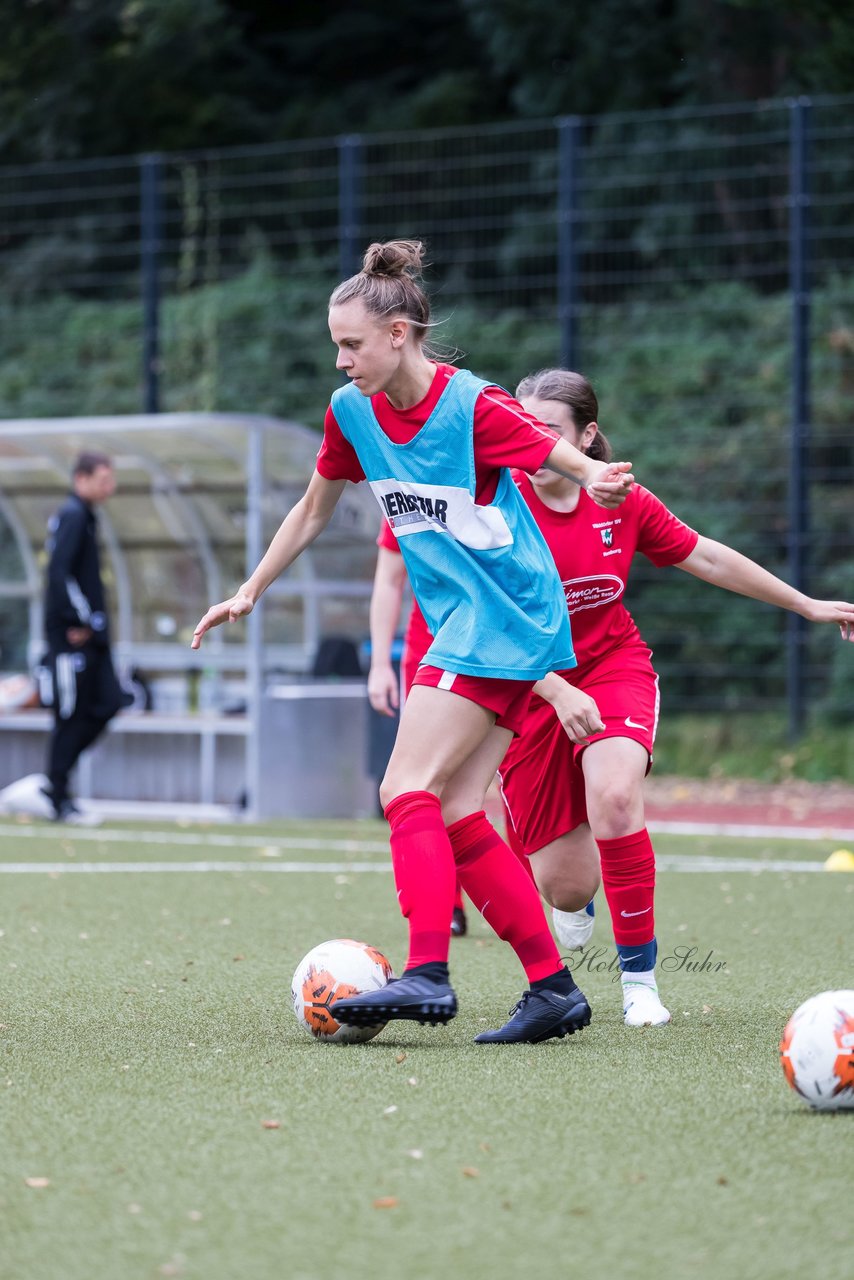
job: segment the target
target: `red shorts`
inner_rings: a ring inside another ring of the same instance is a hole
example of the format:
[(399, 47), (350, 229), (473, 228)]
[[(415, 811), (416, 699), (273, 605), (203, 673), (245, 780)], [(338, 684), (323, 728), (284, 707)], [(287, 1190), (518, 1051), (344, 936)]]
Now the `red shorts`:
[(410, 652), (409, 647), (405, 645), (401, 665), (401, 676), (404, 698), (411, 688), (418, 670), (419, 665), (421, 660), (416, 652)]
[(496, 726), (509, 729), (516, 735), (521, 733), (526, 723), (528, 707), (531, 697), (531, 690), (535, 681), (509, 680), (461, 675), (430, 666), (420, 665), (411, 684), (446, 689), (475, 703), (496, 714)]
[[(526, 854), (532, 854), (588, 820), (581, 756), (586, 748), (571, 742), (550, 704), (535, 696), (532, 701), (522, 734), (512, 740), (499, 771), (508, 827), (513, 829), (513, 848)], [(594, 698), (606, 729), (589, 737), (590, 742), (617, 737), (638, 741), (647, 751), (651, 762), (659, 709), (658, 678), (650, 663), (647, 649), (630, 653), (611, 655), (572, 683)]]

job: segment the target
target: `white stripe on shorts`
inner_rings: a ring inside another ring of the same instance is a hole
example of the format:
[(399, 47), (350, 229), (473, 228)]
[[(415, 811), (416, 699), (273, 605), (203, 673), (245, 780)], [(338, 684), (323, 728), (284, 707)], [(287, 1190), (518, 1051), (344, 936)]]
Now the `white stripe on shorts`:
[(61, 719), (68, 719), (75, 712), (77, 688), (76, 680), (75, 657), (74, 653), (62, 653), (56, 656), (56, 680), (58, 696), (58, 714)]
[(456, 678), (456, 674), (448, 671), (443, 671), (443, 672), (436, 687), (445, 690), (451, 690)]

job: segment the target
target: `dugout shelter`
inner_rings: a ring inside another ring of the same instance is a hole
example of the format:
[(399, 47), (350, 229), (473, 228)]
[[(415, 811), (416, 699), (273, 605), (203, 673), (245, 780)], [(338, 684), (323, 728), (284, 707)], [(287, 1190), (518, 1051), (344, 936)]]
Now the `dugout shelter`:
[[(215, 413), (169, 414), (3, 421), (0, 435), (0, 673), (34, 671), (43, 649), (44, 546), (48, 519), (68, 490), (73, 461), (84, 448), (103, 451), (115, 461), (118, 492), (99, 509), (103, 573), (111, 604), (114, 659), (121, 676), (137, 691), (137, 705), (117, 717), (99, 744), (82, 759), (76, 790), (82, 798), (147, 801), (179, 813), (184, 807), (243, 806), (250, 816), (348, 816), (375, 811), (375, 786), (367, 774), (366, 693), (357, 655), (368, 634), (368, 610), (379, 516), (367, 486), (347, 486), (329, 528), (268, 591), (247, 621), (210, 632), (199, 651), (189, 649), (193, 627), (210, 603), (227, 597), (255, 566), (285, 513), (302, 494), (313, 467), (320, 437), (300, 424), (262, 415)], [(42, 709), (0, 709), (0, 786), (42, 767), (50, 713)]]

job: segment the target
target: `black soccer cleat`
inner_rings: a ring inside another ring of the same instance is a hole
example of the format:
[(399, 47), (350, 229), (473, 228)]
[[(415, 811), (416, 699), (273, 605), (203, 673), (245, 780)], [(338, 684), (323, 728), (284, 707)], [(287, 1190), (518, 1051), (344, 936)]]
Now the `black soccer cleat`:
[(538, 1043), (551, 1038), (560, 1038), (570, 1035), (588, 1025), (591, 1020), (591, 1012), (589, 1004), (581, 991), (577, 988), (564, 995), (549, 989), (527, 990), (514, 1008), (507, 1023), (498, 1030), (484, 1032), (475, 1037), (475, 1043)]
[(391, 980), (379, 990), (335, 1001), (332, 1009), (335, 1019), (350, 1026), (373, 1026), (381, 1022), (404, 1019), (432, 1025), (448, 1023), (457, 1014), (457, 998), (449, 983), (434, 981), (422, 975), (414, 973)]
[(467, 920), (463, 908), (454, 906), (450, 931), (453, 936), (463, 936), (467, 934)]

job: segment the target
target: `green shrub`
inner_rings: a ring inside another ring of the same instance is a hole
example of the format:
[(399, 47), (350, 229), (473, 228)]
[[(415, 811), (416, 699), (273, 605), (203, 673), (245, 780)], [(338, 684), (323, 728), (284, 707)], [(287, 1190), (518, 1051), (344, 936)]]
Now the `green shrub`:
[[(620, 456), (631, 459), (638, 477), (690, 524), (787, 576), (791, 366), (790, 301), (787, 296), (761, 296), (737, 281), (672, 294), (668, 300), (587, 306), (581, 320), (582, 366), (598, 390), (603, 428)], [(160, 336), (162, 409), (268, 413), (320, 428), (329, 395), (339, 383), (324, 308), (335, 270), (308, 256), (287, 273), (258, 245), (246, 271), (228, 281), (190, 286), (163, 301)], [(674, 570), (656, 570), (640, 557), (627, 598), (661, 671), (667, 708), (728, 715), (737, 709), (754, 713), (785, 707), (788, 618), (780, 611), (719, 591)], [(142, 398), (140, 305), (137, 301), (94, 301), (55, 296), (47, 300), (0, 304), (0, 416), (25, 417), (140, 412)], [(838, 599), (854, 597), (851, 520), (854, 503), (854, 441), (851, 408), (854, 385), (854, 279), (836, 277), (814, 292), (812, 304), (813, 421), (810, 454), (811, 539), (808, 570), (811, 593)], [(436, 311), (445, 320), (436, 337), (467, 366), (512, 390), (522, 375), (557, 360), (557, 329), (553, 319), (515, 309), (491, 310), (473, 301), (449, 302), (441, 296)], [(829, 628), (805, 628), (808, 702), (826, 725), (845, 725), (854, 711), (854, 646), (842, 645)], [(840, 755), (817, 739), (798, 766), (820, 771), (833, 768)]]

